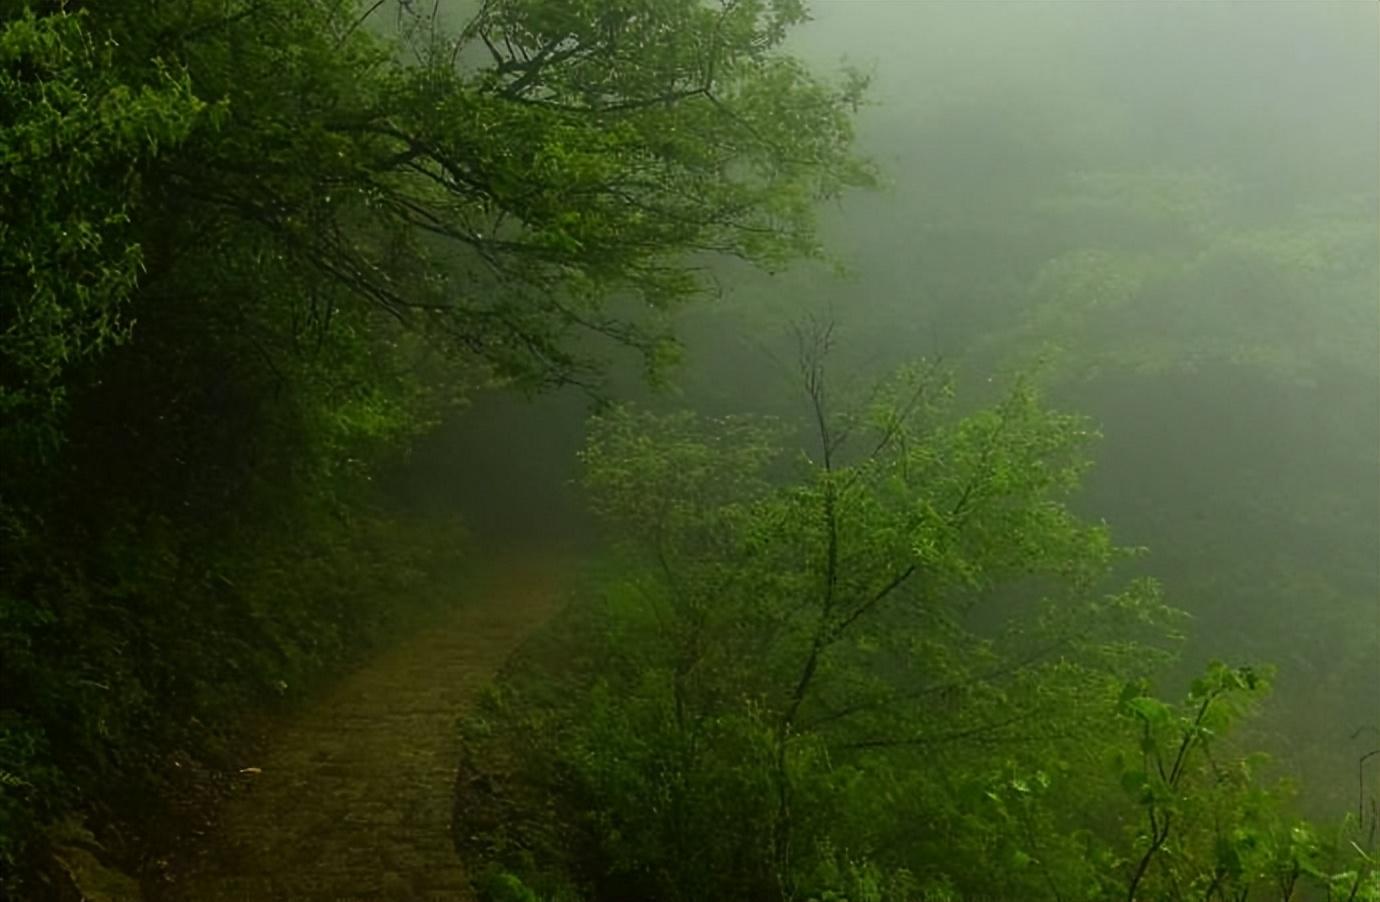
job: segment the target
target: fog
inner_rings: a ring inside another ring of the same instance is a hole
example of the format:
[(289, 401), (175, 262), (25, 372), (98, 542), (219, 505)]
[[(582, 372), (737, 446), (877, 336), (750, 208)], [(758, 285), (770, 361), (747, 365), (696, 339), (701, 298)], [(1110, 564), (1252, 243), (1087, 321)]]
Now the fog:
[[(1182, 672), (1195, 672), (1209, 656), (1276, 663), (1279, 687), (1259, 730), (1285, 771), (1302, 779), (1311, 807), (1336, 812), (1355, 802), (1356, 730), (1375, 724), (1380, 672), (1380, 344), (1377, 217), (1380, 106), (1377, 5), (1365, 3), (1061, 3), (820, 2), (794, 48), (819, 67), (857, 66), (874, 79), (859, 123), (861, 150), (879, 166), (883, 189), (851, 196), (825, 213), (826, 261), (767, 275), (716, 262), (722, 295), (678, 316), (686, 357), (662, 392), (650, 392), (632, 371), (614, 376), (610, 396), (713, 411), (797, 411), (802, 398), (790, 375), (790, 324), (810, 315), (835, 321), (840, 343), (831, 365), (840, 383), (856, 387), (896, 362), (942, 356), (975, 394), (1039, 359), (1039, 374), (1061, 406), (1090, 414), (1105, 434), (1080, 503), (1083, 513), (1109, 521), (1119, 541), (1151, 549), (1134, 569), (1163, 579), (1171, 601), (1193, 613)], [(588, 397), (571, 391), (531, 403), (498, 392), (451, 421), (419, 449), (401, 483), (404, 496), (423, 508), (459, 510), (480, 534), (501, 543), (588, 533), (572, 482)]]

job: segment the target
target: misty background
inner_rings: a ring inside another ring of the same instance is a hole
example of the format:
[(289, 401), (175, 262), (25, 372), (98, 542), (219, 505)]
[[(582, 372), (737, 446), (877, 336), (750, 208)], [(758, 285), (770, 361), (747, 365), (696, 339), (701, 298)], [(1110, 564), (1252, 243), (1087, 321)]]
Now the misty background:
[[(907, 359), (942, 356), (973, 395), (1031, 366), (1061, 406), (1091, 415), (1105, 434), (1079, 504), (1085, 514), (1108, 520), (1118, 541), (1151, 549), (1134, 567), (1163, 581), (1170, 602), (1192, 613), (1181, 672), (1195, 673), (1209, 656), (1278, 665), (1277, 688), (1255, 736), (1309, 789), (1305, 804), (1320, 812), (1342, 811), (1356, 800), (1356, 762), (1376, 724), (1380, 679), (1380, 247), (1377, 191), (1380, 131), (1379, 7), (1370, 3), (835, 2), (814, 3), (814, 21), (794, 38), (794, 49), (822, 69), (853, 65), (873, 75), (858, 146), (882, 170), (883, 190), (853, 195), (826, 214), (825, 246), (836, 262), (767, 275), (715, 263), (723, 297), (677, 317), (687, 354), (663, 391), (647, 390), (632, 367), (614, 374), (610, 397), (711, 411), (799, 412), (803, 400), (792, 377), (790, 324), (810, 315), (836, 322), (839, 345), (831, 369), (841, 387), (858, 386)], [(590, 529), (573, 482), (589, 397), (568, 391), (530, 401), (499, 392), (481, 397), (424, 441), (394, 480), (400, 500), (424, 512), (459, 514), (493, 544), (582, 540)]]

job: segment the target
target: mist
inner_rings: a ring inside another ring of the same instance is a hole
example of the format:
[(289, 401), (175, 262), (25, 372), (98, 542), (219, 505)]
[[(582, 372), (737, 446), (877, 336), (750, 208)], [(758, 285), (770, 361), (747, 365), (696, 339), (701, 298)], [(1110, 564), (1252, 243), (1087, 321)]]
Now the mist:
[(0, 34), (0, 898), (179, 902), (444, 899), (456, 902), (1210, 902), (1380, 902), (1380, 12), (1376, 2), (804, 0), (6, 0)]
[[(1061, 406), (1089, 414), (1104, 433), (1077, 507), (1110, 523), (1118, 541), (1150, 549), (1133, 569), (1164, 581), (1171, 598), (1193, 615), (1178, 671), (1192, 675), (1211, 657), (1275, 663), (1280, 679), (1260, 736), (1317, 810), (1336, 813), (1355, 803), (1355, 762), (1367, 739), (1352, 734), (1374, 720), (1380, 671), (1380, 215), (1377, 205), (1380, 87), (1376, 7), (1358, 3), (892, 3), (821, 1), (791, 47), (820, 69), (854, 66), (872, 77), (859, 124), (860, 151), (881, 169), (882, 189), (853, 193), (826, 211), (823, 238), (830, 260), (765, 274), (717, 262), (720, 296), (676, 316), (685, 356), (661, 391), (648, 391), (634, 367), (614, 371), (608, 397), (709, 413), (803, 413), (791, 328), (811, 317), (835, 323), (834, 375), (853, 390), (909, 358), (941, 359), (957, 367), (972, 397), (1014, 372), (1037, 371)], [(575, 490), (583, 417), (596, 403), (583, 392), (567, 391), (533, 405), (517, 397), (487, 399), (425, 442), (409, 470), (407, 497), (443, 499), (501, 536), (592, 534)]]

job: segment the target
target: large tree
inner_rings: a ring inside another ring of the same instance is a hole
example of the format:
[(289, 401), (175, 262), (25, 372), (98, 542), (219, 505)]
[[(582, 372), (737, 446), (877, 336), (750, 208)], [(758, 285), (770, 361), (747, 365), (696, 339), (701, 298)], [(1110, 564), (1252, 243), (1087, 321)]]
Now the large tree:
[(705, 264), (723, 254), (767, 266), (814, 253), (813, 204), (871, 178), (849, 147), (861, 79), (819, 80), (784, 50), (786, 30), (806, 16), (798, 2), (486, 2), (453, 33), (427, 18), (351, 0), (138, 0), (111, 4), (5, 0), (0, 32), (0, 403), (4, 482), (0, 489), (0, 679), (7, 688), (0, 723), (0, 861), (17, 862), (42, 823), (74, 804), (118, 818), (121, 792), (159, 795), (164, 755), (177, 746), (197, 753), (224, 713), (336, 661), (378, 622), (379, 598), (423, 594), (402, 577), (417, 570), (414, 538), (377, 512), (369, 471), (479, 381), (501, 378), (536, 388), (572, 383), (595, 389), (607, 344), (633, 347), (656, 367), (674, 347), (657, 314), (713, 284)]
[[(654, 337), (601, 311), (619, 291), (661, 309), (704, 286), (686, 255), (722, 252), (767, 265), (815, 252), (813, 204), (869, 177), (850, 153), (850, 115), (863, 84), (853, 75), (837, 86), (821, 81), (781, 49), (787, 28), (806, 17), (800, 3), (674, 1), (617, 3), (486, 2), (458, 35), (413, 27), (396, 43), (376, 39), (354, 1), (325, 0), (265, 3), (208, 1), (175, 5), (137, 2), (99, 10), (62, 6), (35, 21), (31, 10), (10, 29), (11, 79), (44, 93), (40, 103), (21, 93), (10, 103), (19, 122), (62, 113), (76, 122), (14, 147), (7, 159), (6, 186), (16, 203), (50, 195), (55, 178), (26, 178), (41, 157), (143, 152), (136, 211), (111, 199), (109, 214), (132, 219), (145, 273), (137, 298), (141, 307), (184, 293), (201, 294), (204, 307), (286, 307), (305, 323), (329, 320), (335, 304), (360, 299), (395, 318), (430, 327), (503, 371), (545, 381), (581, 379), (590, 370), (562, 337), (586, 328), (652, 350)], [(20, 306), (33, 275), (14, 267), (6, 303)], [(41, 57), (18, 42), (35, 29), (55, 36)], [(92, 70), (81, 91), (56, 92), (82, 65)], [(54, 300), (83, 328), (75, 289)], [(151, 103), (176, 89), (190, 97), (165, 111)], [(34, 204), (37, 216), (61, 217), (52, 204)]]

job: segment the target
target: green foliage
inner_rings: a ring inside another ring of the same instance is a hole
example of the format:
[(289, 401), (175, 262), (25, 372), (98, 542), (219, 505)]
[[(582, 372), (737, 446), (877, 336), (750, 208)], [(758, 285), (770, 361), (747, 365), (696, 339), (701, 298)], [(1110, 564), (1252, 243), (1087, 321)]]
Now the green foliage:
[[(816, 251), (812, 204), (871, 177), (850, 155), (850, 114), (861, 83), (828, 87), (780, 51), (788, 8), (738, 3), (720, 14), (688, 0), (645, 5), (491, 2), (459, 34), (416, 37), (410, 47), (396, 49), (355, 28), (352, 2), (219, 10), (218, 4), (194, 4), (174, 13), (125, 4), (114, 18), (131, 55), (173, 44), (198, 95), (225, 104), (219, 127), (198, 130), (169, 169), (155, 202), (159, 215), (195, 223), (200, 247), (181, 246), (175, 233), (144, 235), (151, 267), (172, 257), (199, 275), (198, 290), (240, 310), (290, 312), (301, 330), (362, 303), (424, 331), (455, 354), (534, 385), (598, 379), (596, 361), (570, 339), (582, 337), (636, 346), (652, 361), (663, 359), (668, 336), (644, 317), (613, 317), (604, 301), (617, 291), (664, 308), (704, 288), (686, 252), (722, 252), (767, 265)], [(205, 266), (222, 275), (204, 285)]]
[[(1105, 369), (1129, 369), (1151, 376), (1173, 371), (1197, 372), (1222, 363), (1249, 369), (1259, 378), (1310, 385), (1335, 373), (1357, 374), (1369, 367), (1375, 343), (1367, 328), (1374, 318), (1372, 287), (1376, 278), (1373, 213), (1355, 198), (1299, 210), (1288, 223), (1254, 221), (1240, 207), (1243, 188), (1203, 172), (1084, 172), (1068, 178), (1053, 197), (1041, 203), (1033, 216), (1054, 232), (1087, 237), (1083, 246), (1062, 253), (1037, 268), (1028, 289), (1031, 314), (997, 342), (1056, 342), (1068, 349), (1070, 374), (1085, 377)], [(1299, 304), (1308, 304), (1307, 330), (1299, 329)]]
[[(635, 348), (653, 371), (673, 359), (674, 345), (657, 313), (707, 288), (693, 257), (722, 252), (765, 266), (816, 253), (813, 204), (872, 178), (851, 152), (851, 118), (863, 82), (825, 83), (783, 51), (786, 29), (804, 16), (794, 3), (737, 3), (717, 11), (688, 0), (628, 4), (487, 2), (460, 32), (445, 35), (416, 21), (385, 39), (354, 0), (50, 3), (15, 0), (0, 23), (0, 462), (0, 678), (6, 689), (0, 721), (0, 856), (8, 873), (33, 877), (46, 823), (75, 810), (104, 841), (150, 825), (111, 827), (134, 811), (153, 823), (178, 794), (168, 761), (211, 765), (238, 713), (269, 703), (351, 658), (433, 593), (457, 545), (453, 532), (389, 514), (369, 487), (372, 475), (475, 387), (502, 378), (534, 389), (567, 382), (595, 388), (610, 345)], [(114, 851), (137, 859), (138, 840)]]
[(1129, 900), (1247, 899), (1262, 891), (1287, 900), (1298, 895), (1330, 899), (1364, 899), (1373, 897), (1379, 875), (1374, 858), (1356, 840), (1367, 842), (1350, 819), (1331, 832), (1288, 815), (1285, 787), (1270, 787), (1259, 777), (1263, 756), (1235, 757), (1226, 739), (1232, 728), (1268, 690), (1268, 676), (1248, 667), (1230, 668), (1214, 661), (1192, 685), (1182, 705), (1171, 706), (1146, 694), (1144, 684), (1128, 683), (1121, 696), (1122, 714), (1132, 724), (1139, 752), (1118, 752), (1114, 757), (1122, 788), (1143, 813), (1119, 869), (1129, 875), (1124, 896)]
[(954, 416), (945, 379), (932, 367), (916, 368), (879, 387), (857, 414), (834, 414), (817, 358), (807, 354), (804, 371), (816, 416), (814, 435), (795, 456), (782, 453), (783, 425), (654, 416), (618, 407), (596, 420), (584, 458), (591, 497), (625, 543), (616, 567), (527, 657), (466, 727), (476, 795), (461, 804), (481, 812), (471, 850), (511, 868), (553, 868), (599, 899), (753, 898), (785, 891), (803, 898), (906, 899), (939, 893), (1044, 898), (1049, 880), (1033, 862), (1054, 855), (1076, 869), (1087, 847), (1056, 839), (1068, 809), (1050, 812), (1054, 799), (1101, 798), (1080, 787), (1085, 769), (1100, 769), (1120, 685), (1149, 670), (1172, 616), (1149, 583), (1107, 594), (1102, 584), (1119, 553), (1102, 527), (1082, 524), (1063, 505), (1082, 471), (1088, 430), (1081, 420), (1047, 410), (1024, 382), (989, 408)]
[(1083, 471), (1089, 430), (1080, 419), (1048, 410), (1024, 381), (989, 406), (957, 415), (942, 373), (917, 367), (876, 388), (854, 412), (837, 411), (819, 362), (828, 337), (803, 345), (802, 369), (814, 419), (792, 454), (788, 423), (611, 409), (594, 421), (584, 456), (587, 487), (622, 548), (561, 619), (524, 652), (464, 727), (461, 849), (544, 898), (708, 900), (775, 896), (819, 900), (1018, 899), (1236, 900), (1312, 887), (1334, 899), (1364, 899), (1377, 878), (1353, 824), (1331, 834), (1288, 815), (1286, 790), (1265, 782), (1261, 756), (1242, 756), (1231, 734), (1269, 688), (1268, 672), (1213, 664), (1193, 683), (1182, 706), (1167, 704), (1148, 690), (1178, 618), (1146, 580), (1107, 590), (1113, 565), (1125, 557), (1100, 525), (1082, 524), (1064, 505)]
[(89, 16), (80, 11), (38, 16), (26, 7), (0, 27), (0, 204), (6, 211), (0, 230), (0, 413), (8, 425), (24, 424), (32, 441), (52, 426), (48, 419), (61, 399), (66, 369), (128, 335), (127, 305), (144, 261), (130, 221), (131, 208), (141, 189), (139, 167), (184, 142), (205, 111), (205, 104), (195, 96), (184, 73), (158, 59), (133, 78), (113, 67), (116, 42), (88, 25)]

